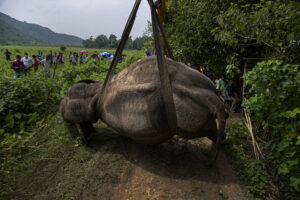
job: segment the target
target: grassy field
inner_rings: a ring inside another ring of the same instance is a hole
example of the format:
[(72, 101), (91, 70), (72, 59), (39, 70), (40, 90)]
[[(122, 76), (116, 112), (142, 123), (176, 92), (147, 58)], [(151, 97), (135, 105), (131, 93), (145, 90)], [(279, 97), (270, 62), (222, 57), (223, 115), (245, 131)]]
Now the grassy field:
[[(124, 152), (118, 152), (114, 149), (121, 145), (123, 140), (103, 124), (97, 124), (98, 129), (104, 134), (96, 136), (96, 142), (107, 141), (107, 143), (86, 148), (82, 146), (78, 138), (71, 138), (58, 111), (58, 105), (69, 87), (79, 80), (86, 78), (103, 81), (110, 65), (111, 61), (103, 60), (99, 63), (91, 58), (87, 64), (73, 66), (69, 64), (68, 56), (70, 52), (79, 52), (84, 48), (74, 47), (69, 47), (62, 52), (65, 57), (65, 64), (58, 64), (54, 78), (46, 78), (42, 72), (43, 66), (40, 66), (37, 72), (32, 71), (29, 75), (14, 79), (13, 70), (9, 67), (17, 54), (23, 56), (26, 51), (30, 56), (37, 54), (39, 50), (43, 52), (44, 56), (51, 52), (61, 52), (59, 47), (7, 46), (0, 46), (0, 148), (0, 199), (49, 199), (50, 197), (64, 199), (79, 199), (83, 195), (87, 198), (91, 195), (107, 197), (112, 195), (108, 191), (117, 184), (121, 173), (124, 160)], [(143, 51), (125, 51), (126, 56), (116, 69), (116, 73), (123, 69), (144, 56)], [(90, 55), (104, 51), (114, 53), (114, 50), (88, 49)], [(12, 53), (10, 61), (6, 61), (4, 53), (7, 48)], [(89, 188), (91, 182), (96, 183), (105, 189)], [(53, 65), (50, 70), (52, 76), (53, 70)], [(86, 189), (87, 193), (82, 194)]]
[[(1, 72), (0, 76), (13, 76), (13, 71), (10, 67), (12, 61), (15, 60), (15, 56), (20, 54), (23, 58), (25, 52), (27, 52), (30, 58), (31, 56), (37, 54), (39, 50), (43, 52), (44, 57), (50, 53), (52, 50), (52, 54), (56, 53), (57, 55), (62, 52), (65, 58), (65, 63), (64, 67), (69, 65), (69, 56), (70, 52), (74, 52), (78, 53), (78, 55), (81, 50), (88, 50), (88, 54), (91, 61), (91, 55), (95, 54), (99, 54), (101, 52), (105, 51), (114, 54), (116, 50), (112, 49), (86, 49), (83, 47), (66, 47), (66, 51), (62, 51), (61, 52), (60, 47), (50, 46), (0, 46), (0, 68)], [(124, 54), (128, 55), (139, 54), (140, 57), (142, 57), (142, 51), (130, 50), (124, 50)], [(4, 51), (5, 53), (6, 49), (8, 49), (8, 51), (12, 53), (11, 56), (11, 61), (7, 62), (5, 58)], [(42, 67), (39, 67), (39, 71), (40, 71)], [(60, 70), (60, 68), (57, 69)]]

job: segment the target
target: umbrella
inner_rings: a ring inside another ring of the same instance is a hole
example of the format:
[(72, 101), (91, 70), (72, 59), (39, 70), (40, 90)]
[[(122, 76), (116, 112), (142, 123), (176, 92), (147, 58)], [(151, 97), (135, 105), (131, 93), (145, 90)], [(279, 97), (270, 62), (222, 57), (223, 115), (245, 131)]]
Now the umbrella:
[(87, 50), (83, 50), (79, 52), (82, 54), (87, 54), (89, 52)]
[(108, 59), (112, 61), (114, 57), (113, 53)]
[(111, 56), (113, 54), (106, 52), (102, 52), (98, 54), (101, 56), (104, 56), (102, 55), (107, 56)]

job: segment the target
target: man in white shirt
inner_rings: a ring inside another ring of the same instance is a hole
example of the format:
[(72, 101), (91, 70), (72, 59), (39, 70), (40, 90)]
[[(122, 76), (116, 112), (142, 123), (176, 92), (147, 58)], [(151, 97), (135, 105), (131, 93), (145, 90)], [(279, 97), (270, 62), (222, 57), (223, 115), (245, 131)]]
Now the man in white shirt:
[(87, 63), (89, 59), (88, 54), (87, 53), (85, 60), (85, 65)]
[(51, 59), (50, 56), (47, 56), (45, 60), (44, 58), (40, 63), (45, 66), (44, 67), (43, 71), (45, 74), (46, 78), (49, 78), (50, 76), (50, 63)]
[(30, 68), (31, 68), (33, 64), (33, 60), (29, 57), (28, 58), (28, 53), (24, 53), (24, 57), (20, 60), (24, 63), (25, 68), (24, 69), (25, 75), (30, 72)]

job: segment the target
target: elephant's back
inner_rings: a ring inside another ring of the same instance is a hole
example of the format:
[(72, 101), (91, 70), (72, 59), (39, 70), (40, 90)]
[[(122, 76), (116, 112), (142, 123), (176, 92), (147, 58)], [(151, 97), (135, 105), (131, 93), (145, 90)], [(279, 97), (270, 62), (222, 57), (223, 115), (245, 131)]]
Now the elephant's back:
[[(113, 78), (107, 89), (107, 92), (99, 110), (101, 110), (100, 118), (116, 131), (129, 137), (139, 142), (150, 143), (159, 143), (173, 136), (168, 128), (164, 106), (161, 94), (160, 80), (155, 56), (141, 59), (131, 65), (115, 76)], [(201, 120), (211, 116), (208, 109), (204, 102), (201, 106), (194, 91), (207, 90), (214, 92), (215, 87), (210, 80), (200, 73), (179, 62), (167, 59), (168, 68), (170, 76), (170, 80), (173, 88), (173, 94), (179, 125), (188, 132), (199, 130)], [(193, 96), (192, 100), (187, 100), (188, 96)]]
[[(126, 85), (151, 84), (155, 84), (156, 86), (160, 85), (159, 71), (158, 69), (156, 56), (151, 56), (149, 57), (143, 58), (135, 62), (115, 76), (114, 76), (112, 80), (111, 85)], [(194, 87), (212, 90), (215, 91), (215, 86), (213, 82), (209, 78), (203, 74), (193, 69), (182, 63), (171, 60), (173, 59), (166, 58), (170, 79), (172, 85), (177, 84), (183, 85), (187, 87)]]

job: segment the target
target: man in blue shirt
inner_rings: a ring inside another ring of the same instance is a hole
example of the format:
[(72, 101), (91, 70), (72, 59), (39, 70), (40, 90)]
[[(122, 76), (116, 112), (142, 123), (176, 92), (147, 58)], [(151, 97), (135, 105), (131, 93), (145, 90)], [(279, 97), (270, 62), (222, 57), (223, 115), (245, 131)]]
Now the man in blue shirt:
[(241, 101), (240, 100), (233, 84), (233, 79), (231, 79), (225, 89), (225, 99), (231, 101), (232, 101), (232, 106), (231, 104), (230, 112), (235, 112), (237, 102)]

